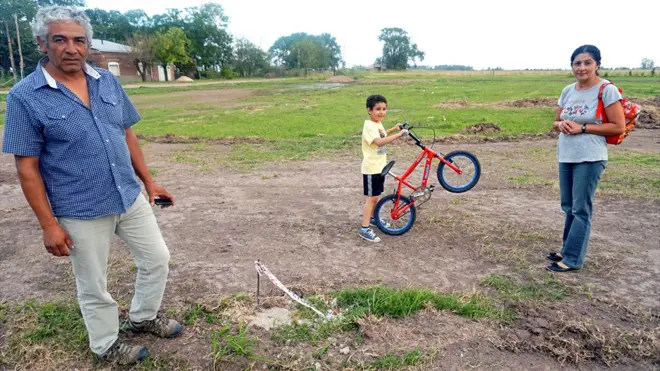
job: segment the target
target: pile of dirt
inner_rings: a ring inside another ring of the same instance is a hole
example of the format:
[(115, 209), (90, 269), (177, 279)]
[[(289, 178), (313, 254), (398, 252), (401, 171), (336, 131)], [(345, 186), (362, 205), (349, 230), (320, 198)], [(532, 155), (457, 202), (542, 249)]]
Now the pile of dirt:
[(471, 134), (480, 133), (487, 133), (500, 132), (501, 128), (495, 124), (493, 123), (484, 122), (474, 125), (470, 126), (462, 130), (464, 131)]
[(456, 100), (458, 101), (454, 101), (444, 102), (434, 106), (434, 108), (449, 109), (463, 108), (468, 106), (470, 105), (468, 101), (466, 100)]
[(502, 105), (507, 107), (526, 108), (538, 108), (557, 107), (557, 98), (526, 98), (520, 100), (503, 102)]
[(637, 103), (642, 107), (642, 111), (638, 120), (637, 119), (636, 128), (649, 129), (660, 129), (660, 95), (655, 97), (647, 100), (634, 100), (633, 102)]
[(326, 80), (326, 82), (331, 83), (352, 83), (356, 80), (352, 77), (348, 76), (332, 76)]
[(193, 82), (194, 80), (186, 76), (182, 76), (175, 80), (178, 82)]

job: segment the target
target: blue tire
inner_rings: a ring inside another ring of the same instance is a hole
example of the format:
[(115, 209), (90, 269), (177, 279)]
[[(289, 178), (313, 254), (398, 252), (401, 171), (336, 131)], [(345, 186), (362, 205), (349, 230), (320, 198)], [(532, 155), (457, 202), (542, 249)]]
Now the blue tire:
[[(406, 213), (400, 217), (397, 221), (386, 219), (384, 217), (389, 217), (397, 198), (397, 194), (390, 194), (381, 198), (375, 207), (374, 213), (377, 227), (385, 234), (397, 236), (402, 235), (409, 231), (412, 227), (416, 218), (416, 209), (414, 203), (410, 206)], [(400, 202), (407, 206), (411, 204), (411, 200), (407, 197), (402, 195), (400, 198)]]
[(457, 151), (452, 151), (443, 157), (448, 161), (454, 163), (460, 161), (463, 165), (458, 165), (467, 170), (470, 164), (474, 169), (474, 173), (466, 179), (458, 184), (450, 184), (451, 182), (446, 178), (445, 171), (451, 174), (458, 174), (443, 162), (442, 161), (438, 167), (437, 172), (438, 179), (442, 187), (446, 190), (453, 193), (462, 193), (471, 189), (476, 185), (480, 178), (481, 172), (480, 164), (476, 156), (468, 151), (459, 150)]

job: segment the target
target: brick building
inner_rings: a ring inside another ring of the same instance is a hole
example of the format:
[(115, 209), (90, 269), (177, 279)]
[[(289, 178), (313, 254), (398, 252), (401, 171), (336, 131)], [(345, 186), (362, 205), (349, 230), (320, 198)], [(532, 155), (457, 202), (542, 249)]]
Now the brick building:
[[(140, 74), (139, 74), (131, 56), (129, 46), (109, 41), (97, 39), (93, 39), (90, 49), (88, 61), (91, 65), (108, 70), (118, 77), (121, 82), (129, 82), (142, 81)], [(165, 76), (163, 66), (153, 66), (152, 70), (147, 72), (147, 81), (165, 81)], [(168, 65), (168, 80), (172, 82), (175, 78), (174, 69), (172, 65)]]

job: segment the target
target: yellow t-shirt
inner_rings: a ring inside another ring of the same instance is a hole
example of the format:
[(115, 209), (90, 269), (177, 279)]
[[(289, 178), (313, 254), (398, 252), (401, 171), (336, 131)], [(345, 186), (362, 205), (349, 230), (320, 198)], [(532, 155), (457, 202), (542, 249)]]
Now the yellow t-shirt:
[(373, 143), (373, 140), (378, 137), (383, 138), (387, 136), (387, 135), (382, 123), (377, 123), (370, 120), (366, 120), (363, 127), (362, 136), (362, 147), (363, 159), (361, 169), (362, 174), (380, 174), (387, 162), (386, 155), (386, 150), (385, 146), (379, 147)]

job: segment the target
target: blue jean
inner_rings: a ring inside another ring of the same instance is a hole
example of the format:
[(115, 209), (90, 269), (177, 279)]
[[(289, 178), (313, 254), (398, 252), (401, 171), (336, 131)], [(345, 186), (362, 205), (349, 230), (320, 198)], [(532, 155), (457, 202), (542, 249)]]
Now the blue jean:
[(593, 211), (592, 200), (598, 185), (602, 173), (608, 161), (598, 161), (596, 162), (568, 163), (559, 163), (559, 172), (561, 207), (566, 215), (563, 236), (563, 245), (561, 253), (563, 257), (562, 262), (569, 267), (579, 269), (583, 266), (588, 246), (591, 227), (591, 220)]

